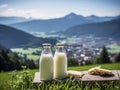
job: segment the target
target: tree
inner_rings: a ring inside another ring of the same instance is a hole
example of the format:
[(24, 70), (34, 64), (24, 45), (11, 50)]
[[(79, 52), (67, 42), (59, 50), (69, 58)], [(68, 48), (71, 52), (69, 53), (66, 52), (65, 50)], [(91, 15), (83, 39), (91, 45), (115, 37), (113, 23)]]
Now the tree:
[(4, 65), (5, 63), (4, 68), (5, 71), (9, 71), (10, 69), (9, 70), (9, 65), (10, 61), (9, 63), (10, 59), (5, 50), (2, 50), (1, 53), (1, 55), (5, 61)]
[(94, 61), (93, 60), (93, 64), (97, 64), (101, 63), (100, 57), (96, 57)]
[(9, 58), (6, 51), (5, 53), (5, 50), (2, 50), (1, 54), (7, 62), (8, 60), (9, 62)]
[(78, 61), (73, 58), (69, 58), (68, 61), (68, 66), (78, 66)]
[(25, 53), (23, 58), (26, 62), (27, 58), (27, 55)]
[(30, 60), (28, 59), (25, 64), (27, 68), (31, 69), (35, 69), (36, 67), (36, 66), (33, 60)]
[(30, 60), (29, 68), (31, 69), (35, 69), (36, 67), (36, 66), (33, 60)]
[[(4, 58), (0, 55), (0, 71), (3, 71), (5, 68), (5, 62)], [(1, 53), (0, 52), (0, 54), (1, 54)]]
[(86, 65), (88, 65), (92, 64), (92, 60), (89, 60), (85, 61)]
[(0, 53), (0, 71), (5, 71), (16, 70), (14, 69), (20, 70), (21, 69), (21, 65), (19, 60), (21, 59), (18, 55), (10, 51), (5, 50), (1, 50)]
[(101, 63), (110, 63), (110, 58), (109, 58), (107, 50), (105, 46), (104, 46), (102, 50), (100, 55), (100, 59)]
[(15, 69), (20, 70), (21, 69), (21, 65), (18, 59), (17, 61), (16, 59), (15, 64)]
[(116, 62), (120, 62), (120, 53), (116, 56), (115, 60)]

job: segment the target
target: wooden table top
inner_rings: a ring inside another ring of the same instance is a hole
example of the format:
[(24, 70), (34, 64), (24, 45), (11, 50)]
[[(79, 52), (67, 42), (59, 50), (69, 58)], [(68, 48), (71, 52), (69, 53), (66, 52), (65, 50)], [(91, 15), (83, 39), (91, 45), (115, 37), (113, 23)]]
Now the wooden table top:
[[(89, 81), (109, 81), (120, 80), (120, 70), (112, 70), (112, 73), (115, 75), (111, 76), (103, 76), (95, 75), (91, 75), (87, 73), (85, 72), (87, 71), (80, 71), (84, 73), (86, 74), (81, 78), (74, 78), (77, 80), (81, 80), (82, 82), (86, 81), (84, 82)], [(40, 72), (36, 72), (34, 76), (33, 84), (38, 84), (42, 82), (41, 80), (40, 82)]]

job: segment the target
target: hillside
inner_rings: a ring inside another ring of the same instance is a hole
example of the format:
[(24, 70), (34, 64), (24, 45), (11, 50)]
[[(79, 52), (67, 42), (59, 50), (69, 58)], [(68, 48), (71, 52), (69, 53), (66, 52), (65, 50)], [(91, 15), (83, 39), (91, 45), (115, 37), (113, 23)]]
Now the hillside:
[(52, 39), (48, 39), (44, 38), (43, 40), (43, 38), (39, 38), (32, 36), (32, 35), (17, 29), (4, 25), (0, 25), (0, 44), (8, 48), (17, 47), (24, 47), (29, 46), (34, 47), (35, 46), (39, 46), (43, 43), (47, 43), (46, 42), (54, 44), (55, 42), (56, 44), (56, 40)]
[(79, 25), (75, 26), (70, 28), (63, 33), (68, 36), (74, 35), (76, 36), (85, 35), (92, 35), (102, 37), (109, 37), (113, 38), (120, 39), (120, 19), (116, 19), (118, 20), (113, 20), (105, 22), (98, 23), (94, 23)]
[(18, 23), (28, 21), (32, 19), (28, 19), (21, 17), (0, 17), (0, 24), (5, 24), (6, 25), (14, 23)]
[(89, 23), (93, 22), (97, 22), (108, 21), (112, 19), (114, 17), (102, 17), (94, 16), (94, 15), (86, 17), (79, 15), (78, 15), (74, 13), (71, 13), (63, 17), (59, 18), (50, 19), (44, 20), (33, 20), (26, 22), (24, 22), (12, 24), (10, 25), (16, 28), (20, 29), (24, 31), (31, 32), (49, 32), (60, 31), (65, 30), (73, 26), (81, 24)]

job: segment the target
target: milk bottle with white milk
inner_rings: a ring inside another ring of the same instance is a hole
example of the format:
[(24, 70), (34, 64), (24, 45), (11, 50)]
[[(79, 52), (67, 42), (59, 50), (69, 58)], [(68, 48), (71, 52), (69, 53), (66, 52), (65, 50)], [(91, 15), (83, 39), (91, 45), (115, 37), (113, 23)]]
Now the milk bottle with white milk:
[(53, 79), (53, 56), (51, 50), (51, 45), (49, 44), (43, 44), (43, 51), (42, 51), (39, 63), (40, 65), (39, 66), (40, 76), (40, 80), (49, 80)]
[(57, 43), (56, 46), (56, 51), (54, 57), (54, 61), (53, 59), (54, 63), (54, 66), (53, 64), (54, 68), (54, 75), (53, 73), (54, 79), (61, 79), (67, 77), (67, 57), (66, 52), (64, 48), (64, 45), (60, 43)]

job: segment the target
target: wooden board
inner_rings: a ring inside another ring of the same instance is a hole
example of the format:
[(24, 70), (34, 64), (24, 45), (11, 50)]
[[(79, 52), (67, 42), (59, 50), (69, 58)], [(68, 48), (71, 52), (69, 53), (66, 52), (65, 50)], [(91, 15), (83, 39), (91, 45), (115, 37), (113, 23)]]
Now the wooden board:
[(33, 82), (35, 84), (42, 82), (41, 80), (40, 82), (40, 73), (39, 72), (35, 72), (35, 74)]
[[(106, 77), (95, 75), (93, 75), (87, 74), (86, 71), (81, 71), (85, 73), (86, 73), (82, 78), (76, 78), (72, 79), (77, 81), (80, 80), (84, 82), (85, 80), (85, 82), (88, 81), (109, 81), (116, 80), (120, 80), (120, 70), (112, 70), (112, 71), (114, 75), (112, 76), (107, 77), (106, 75)], [(40, 73), (38, 72), (36, 72), (34, 77), (33, 84), (38, 84), (42, 82), (41, 80), (40, 82)], [(63, 81), (68, 80), (66, 79), (62, 79), (64, 80)], [(58, 81), (62, 81), (62, 80), (58, 80)]]
[(120, 80), (120, 78), (119, 78), (117, 70), (112, 70), (112, 73), (115, 75), (111, 76), (104, 76), (94, 75), (86, 74), (83, 76), (81, 80), (84, 81), (107, 81), (116, 80)]
[(120, 70), (117, 70), (118, 76), (120, 81)]
[[(44, 81), (40, 81), (40, 72), (35, 72), (34, 81), (33, 79), (33, 84), (36, 84), (44, 82), (49, 82), (54, 80)], [(65, 78), (63, 79), (56, 79), (55, 81), (61, 82), (62, 80), (63, 82), (68, 80), (70, 78)]]

